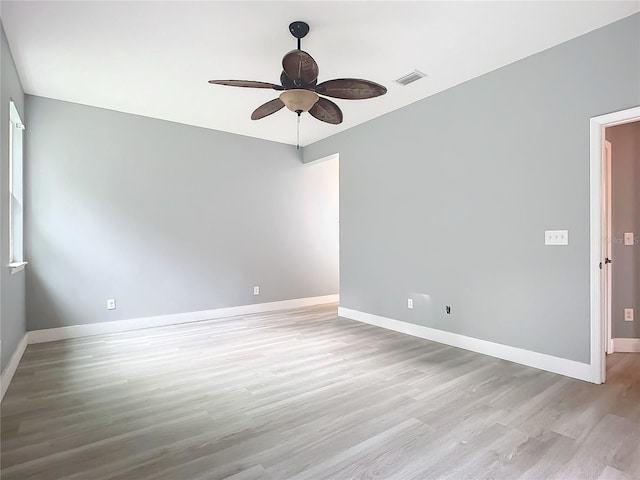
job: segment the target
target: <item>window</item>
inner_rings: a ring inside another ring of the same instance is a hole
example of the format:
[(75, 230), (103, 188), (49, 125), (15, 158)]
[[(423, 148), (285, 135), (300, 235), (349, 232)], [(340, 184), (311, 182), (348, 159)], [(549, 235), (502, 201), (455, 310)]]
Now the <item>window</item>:
[(24, 127), (14, 103), (11, 100), (10, 105), (9, 140), (9, 191), (10, 195), (9, 208), (10, 259), (11, 274), (23, 269), (26, 263), (24, 260), (23, 239), (23, 133)]

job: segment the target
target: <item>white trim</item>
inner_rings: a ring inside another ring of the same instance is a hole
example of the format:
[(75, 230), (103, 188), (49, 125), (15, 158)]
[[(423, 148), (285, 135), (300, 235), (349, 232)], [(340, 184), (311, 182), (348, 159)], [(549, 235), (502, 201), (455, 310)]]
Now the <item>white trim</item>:
[(120, 332), (177, 324), (194, 322), (234, 316), (275, 311), (338, 302), (340, 298), (338, 294), (311, 297), (265, 303), (222, 308), (209, 310), (147, 317), (90, 324), (78, 325), (31, 331), (29, 333), (29, 344), (41, 343), (65, 339)]
[(324, 157), (307, 162), (304, 162), (304, 165), (312, 165), (327, 161), (333, 160), (335, 159), (339, 159), (339, 153), (335, 153)]
[(588, 364), (518, 348), (427, 327), (346, 308), (338, 307), (339, 316), (436, 342), (502, 359), (551, 372), (586, 381), (591, 381), (591, 368)]
[(613, 352), (620, 352), (635, 353), (640, 352), (640, 338), (612, 338), (613, 348)]
[(590, 363), (592, 367), (592, 383), (601, 384), (605, 380), (603, 369), (606, 363), (603, 357), (605, 350), (602, 345), (603, 341), (602, 308), (601, 271), (600, 267), (602, 248), (601, 236), (602, 232), (602, 149), (603, 125), (592, 118), (590, 124), (590, 251), (590, 302), (591, 306), (590, 319), (591, 338), (590, 347)]
[(604, 128), (634, 121), (640, 119), (640, 107), (635, 107), (630, 109), (590, 118), (590, 329), (591, 337), (590, 348), (591, 382), (599, 384), (604, 382), (606, 371), (604, 331), (602, 308), (601, 272), (599, 265), (603, 260), (601, 256), (602, 252), (602, 171)]
[(2, 372), (0, 379), (0, 401), (3, 398), (12, 380), (17, 368), (29, 342), (27, 332), (19, 343), (5, 368)]
[(8, 265), (10, 269), (10, 274), (12, 275), (21, 271), (24, 270), (24, 269), (28, 262), (13, 262)]

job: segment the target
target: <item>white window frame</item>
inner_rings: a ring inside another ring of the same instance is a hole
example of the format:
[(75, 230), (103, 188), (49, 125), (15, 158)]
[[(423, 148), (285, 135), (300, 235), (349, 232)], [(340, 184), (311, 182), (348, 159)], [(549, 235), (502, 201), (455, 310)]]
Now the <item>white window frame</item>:
[[(22, 271), (27, 263), (24, 259), (24, 229), (23, 176), (23, 132), (25, 128), (14, 102), (10, 100), (9, 111), (9, 263), (9, 267), (12, 274)], [(16, 135), (19, 135), (19, 142), (16, 142)]]

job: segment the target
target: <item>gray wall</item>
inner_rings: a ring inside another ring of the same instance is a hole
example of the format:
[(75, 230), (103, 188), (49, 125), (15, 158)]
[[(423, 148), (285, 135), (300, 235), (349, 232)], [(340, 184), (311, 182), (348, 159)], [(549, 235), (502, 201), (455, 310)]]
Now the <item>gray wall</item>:
[[(633, 232), (637, 241), (640, 237), (640, 122), (635, 122), (606, 129), (606, 136), (612, 145), (612, 228), (613, 249), (612, 280), (612, 338), (640, 338), (640, 257), (640, 244), (624, 246), (624, 232)], [(624, 308), (634, 308), (634, 322), (624, 322)]]
[[(27, 139), (27, 253), (30, 263), (27, 274), (27, 313), (29, 330), (185, 312), (338, 293), (338, 242), (337, 165), (333, 164), (302, 165), (295, 147), (266, 141), (60, 101), (26, 95), (29, 135)], [(117, 310), (106, 311), (106, 299), (116, 298)], [(253, 285), (260, 285), (261, 294), (253, 297)]]
[[(26, 331), (25, 310), (25, 270), (11, 275), (8, 267), (9, 261), (9, 149), (8, 141), (9, 127), (9, 101), (13, 100), (22, 119), (28, 127), (24, 109), (24, 94), (11, 54), (3, 27), (0, 42), (0, 90), (0, 221), (1, 225), (0, 248), (0, 325), (1, 347), (1, 368), (4, 369)], [(26, 131), (25, 137), (29, 135)]]
[[(586, 363), (590, 361), (589, 276), (589, 117), (640, 105), (640, 15), (635, 15), (470, 81), (304, 148), (305, 162), (340, 152), (341, 243), (341, 306)], [(569, 247), (545, 247), (543, 241), (545, 229), (569, 229)], [(414, 310), (407, 310), (407, 297), (414, 297)], [(452, 305), (452, 315), (445, 314), (445, 305)]]

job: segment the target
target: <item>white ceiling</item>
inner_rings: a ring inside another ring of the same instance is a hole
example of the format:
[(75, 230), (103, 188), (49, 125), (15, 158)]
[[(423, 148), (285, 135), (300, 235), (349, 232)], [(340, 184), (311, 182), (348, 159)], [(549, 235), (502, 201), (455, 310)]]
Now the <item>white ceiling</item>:
[[(320, 68), (319, 81), (343, 77), (366, 78), (387, 86), (387, 95), (369, 100), (334, 100), (344, 111), (344, 121), (340, 126), (328, 125), (304, 114), (301, 125), (301, 145), (309, 144), (622, 18), (640, 10), (640, 1), (471, 2), (273, 1), (244, 2), (164, 1), (121, 2), (11, 1), (2, 1), (1, 17), (26, 93), (106, 108), (291, 144), (296, 143), (296, 115), (285, 109), (258, 121), (249, 120), (251, 112), (259, 105), (277, 96), (278, 91), (227, 87), (207, 84), (208, 79), (247, 79), (279, 83), (282, 56), (297, 45), (287, 29), (290, 22), (298, 20), (309, 22), (311, 29), (301, 46), (315, 58)], [(416, 68), (429, 76), (404, 88), (392, 81)]]

